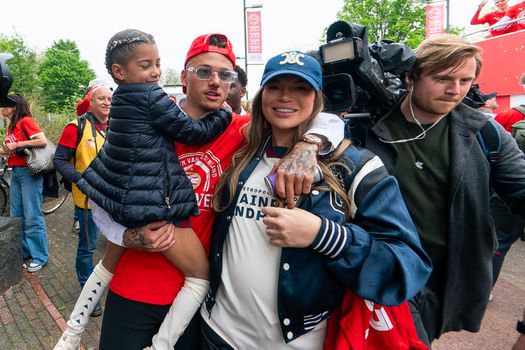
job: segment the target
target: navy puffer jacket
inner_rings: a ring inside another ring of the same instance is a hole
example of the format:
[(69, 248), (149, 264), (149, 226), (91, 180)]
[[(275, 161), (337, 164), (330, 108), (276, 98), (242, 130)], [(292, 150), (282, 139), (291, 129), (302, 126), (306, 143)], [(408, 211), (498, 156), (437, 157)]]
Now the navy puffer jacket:
[(148, 84), (131, 84), (119, 86), (113, 95), (110, 115), (111, 119), (105, 144), (97, 156), (83, 174), (77, 185), (91, 199), (110, 214), (114, 220), (127, 227), (139, 227), (157, 220), (167, 220), (171, 222), (199, 214), (192, 186), (178, 160), (173, 141), (177, 141), (189, 144), (204, 144), (210, 142), (224, 131), (231, 120), (231, 112), (220, 109), (195, 120), (188, 116), (171, 100), (158, 85)]

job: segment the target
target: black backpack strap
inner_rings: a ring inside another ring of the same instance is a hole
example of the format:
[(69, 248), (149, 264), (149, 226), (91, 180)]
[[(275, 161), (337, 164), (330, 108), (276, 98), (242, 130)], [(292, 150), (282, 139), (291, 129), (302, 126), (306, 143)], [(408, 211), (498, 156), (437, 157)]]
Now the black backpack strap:
[[(96, 149), (98, 149), (97, 138), (97, 133), (101, 135), (105, 140), (106, 136), (106, 126), (94, 116), (91, 112), (87, 112), (85, 115), (88, 121), (89, 120), (90, 121), (92, 134), (95, 144)], [(97, 127), (98, 125), (98, 129), (97, 131)]]
[(75, 150), (77, 148), (81, 141), (85, 127), (86, 123), (86, 118), (87, 120), (86, 114), (82, 115), (77, 117), (77, 138)]
[(501, 142), (502, 144), (501, 136), (495, 124), (496, 122), (492, 119), (490, 119), (477, 134), (476, 137), (485, 155), (491, 164), (498, 158), (501, 150)]

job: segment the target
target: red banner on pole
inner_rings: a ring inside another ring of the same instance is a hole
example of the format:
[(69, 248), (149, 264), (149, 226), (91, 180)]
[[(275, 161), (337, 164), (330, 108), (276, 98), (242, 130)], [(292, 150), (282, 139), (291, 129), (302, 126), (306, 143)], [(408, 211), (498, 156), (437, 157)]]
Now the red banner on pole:
[(246, 16), (247, 54), (247, 58), (248, 62), (253, 63), (263, 63), (262, 50), (262, 38), (261, 15), (261, 11), (247, 11)]
[(444, 33), (445, 13), (445, 6), (443, 2), (438, 4), (432, 4), (426, 6), (426, 37), (429, 37), (442, 34)]

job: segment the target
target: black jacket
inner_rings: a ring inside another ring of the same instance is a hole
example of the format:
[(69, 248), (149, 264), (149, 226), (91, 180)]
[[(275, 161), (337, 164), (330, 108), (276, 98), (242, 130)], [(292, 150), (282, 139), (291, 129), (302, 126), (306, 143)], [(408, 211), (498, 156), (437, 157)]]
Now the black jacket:
[(222, 133), (227, 127), (231, 119), (231, 113), (220, 109), (195, 120), (185, 114), (176, 104), (172, 102), (158, 85), (148, 84), (131, 84), (119, 86), (112, 99), (110, 124), (105, 144), (94, 160), (86, 170), (77, 185), (90, 198), (112, 216), (114, 220), (128, 227), (139, 227), (156, 220), (167, 220), (172, 222), (198, 214), (198, 210), (192, 186), (179, 162), (173, 142), (177, 141), (192, 144), (206, 144)]

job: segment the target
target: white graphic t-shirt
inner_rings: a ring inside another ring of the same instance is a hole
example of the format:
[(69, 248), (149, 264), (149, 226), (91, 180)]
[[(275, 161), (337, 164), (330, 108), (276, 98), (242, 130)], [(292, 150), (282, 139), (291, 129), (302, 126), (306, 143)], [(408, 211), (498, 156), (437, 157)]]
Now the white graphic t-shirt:
[(221, 282), (216, 298), (216, 303), (209, 318), (203, 307), (201, 312), (204, 319), (213, 330), (233, 347), (237, 349), (298, 349), (305, 350), (322, 349), (325, 337), (326, 321), (322, 323), (315, 329), (288, 344), (284, 342), (277, 312), (277, 287), (281, 252), (281, 248), (270, 245), (268, 237), (265, 232), (266, 226), (262, 221), (264, 216), (260, 207), (269, 206), (276, 206), (277, 202), (265, 184), (264, 177), (269, 174), (278, 158), (270, 158), (265, 155), (241, 190), (227, 237), (224, 244), (223, 263)]

